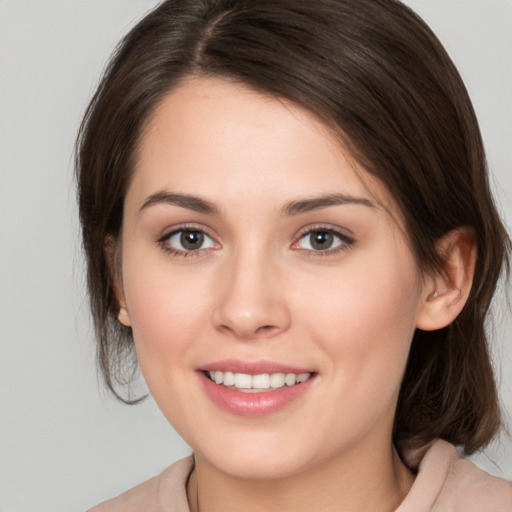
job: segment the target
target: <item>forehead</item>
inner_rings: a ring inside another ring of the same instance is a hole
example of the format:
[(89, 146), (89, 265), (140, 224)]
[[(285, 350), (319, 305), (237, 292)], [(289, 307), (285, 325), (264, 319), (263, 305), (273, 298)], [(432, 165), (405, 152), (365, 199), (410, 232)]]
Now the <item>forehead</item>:
[(292, 196), (321, 195), (335, 192), (362, 195), (392, 210), (396, 209), (394, 202), (381, 182), (361, 168), (333, 131), (312, 114), (290, 102), (257, 92), (243, 85), (220, 79), (206, 78), (192, 78), (164, 97), (147, 122), (141, 137), (133, 182), (129, 192), (133, 196), (135, 191), (139, 201), (162, 188), (187, 193), (193, 191), (196, 195), (242, 197), (247, 190), (265, 195), (265, 204), (272, 202), (277, 206)]

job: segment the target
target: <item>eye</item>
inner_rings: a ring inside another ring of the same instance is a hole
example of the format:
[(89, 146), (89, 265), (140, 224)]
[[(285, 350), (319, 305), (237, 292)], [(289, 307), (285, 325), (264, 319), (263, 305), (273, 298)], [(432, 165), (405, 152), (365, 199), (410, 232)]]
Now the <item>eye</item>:
[(325, 228), (318, 228), (316, 229), (312, 229), (303, 234), (296, 245), (297, 248), (316, 252), (334, 252), (345, 248), (353, 244), (353, 240), (345, 235), (334, 230)]
[(180, 229), (162, 237), (159, 242), (163, 244), (166, 249), (174, 254), (184, 254), (217, 247), (217, 245), (212, 238), (202, 231), (197, 229)]

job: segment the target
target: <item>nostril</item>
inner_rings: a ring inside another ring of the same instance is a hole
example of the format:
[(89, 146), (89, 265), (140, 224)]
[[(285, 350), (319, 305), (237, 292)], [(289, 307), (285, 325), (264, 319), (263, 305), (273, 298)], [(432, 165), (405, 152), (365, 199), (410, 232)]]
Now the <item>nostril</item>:
[(275, 327), (271, 325), (265, 325), (260, 327), (255, 331), (258, 332), (271, 330)]
[(279, 327), (269, 324), (260, 326), (255, 329), (251, 328), (244, 329), (243, 327), (239, 326), (235, 328), (225, 324), (221, 325), (219, 329), (227, 334), (235, 335), (236, 337), (245, 339), (249, 339), (261, 336), (270, 335), (275, 331), (279, 331)]

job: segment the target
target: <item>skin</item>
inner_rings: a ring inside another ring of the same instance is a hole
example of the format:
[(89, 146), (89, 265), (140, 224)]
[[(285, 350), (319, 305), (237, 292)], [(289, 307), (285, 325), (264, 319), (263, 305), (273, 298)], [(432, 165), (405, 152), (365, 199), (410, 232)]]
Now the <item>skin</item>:
[[(464, 301), (452, 294), (453, 282), (460, 289), (470, 273), (456, 272), (437, 280), (422, 276), (404, 237), (400, 212), (384, 187), (356, 164), (324, 125), (296, 106), (219, 79), (192, 78), (170, 93), (157, 108), (143, 132), (134, 176), (126, 196), (121, 248), (122, 264), (117, 290), (120, 306), (119, 321), (132, 327), (141, 369), (151, 393), (165, 416), (195, 451), (196, 465), (187, 487), (192, 511), (309, 510), (394, 511), (412, 485), (413, 477), (397, 456), (391, 441), (396, 401), (415, 327), (439, 328), (459, 311)], [(317, 376), (307, 392), (280, 411), (257, 418), (240, 417), (220, 409), (203, 391), (196, 372), (202, 365), (226, 359), (273, 361), (314, 371)], [(183, 253), (178, 236), (166, 236), (185, 227), (207, 233), (200, 249)], [(290, 204), (336, 194), (351, 198), (348, 203), (311, 207), (309, 211), (290, 211)], [(311, 230), (337, 231), (331, 251), (311, 249)], [(216, 212), (199, 211), (191, 201), (175, 204), (164, 194), (179, 194), (207, 200)], [(455, 253), (453, 269), (462, 260)]]

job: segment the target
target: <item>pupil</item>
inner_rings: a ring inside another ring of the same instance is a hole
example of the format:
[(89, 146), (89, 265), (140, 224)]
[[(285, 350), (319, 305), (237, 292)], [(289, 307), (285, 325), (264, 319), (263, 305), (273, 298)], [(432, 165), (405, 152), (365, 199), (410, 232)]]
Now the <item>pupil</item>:
[(186, 231), (181, 234), (180, 241), (183, 247), (187, 250), (196, 250), (200, 248), (203, 242), (204, 238), (203, 233), (195, 231)]
[(311, 246), (315, 249), (320, 250), (324, 250), (328, 248), (332, 245), (333, 241), (333, 237), (332, 233), (325, 231), (321, 231), (314, 233), (311, 237)]

